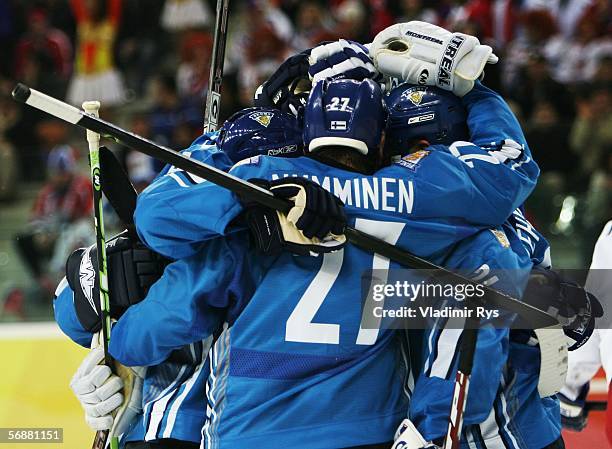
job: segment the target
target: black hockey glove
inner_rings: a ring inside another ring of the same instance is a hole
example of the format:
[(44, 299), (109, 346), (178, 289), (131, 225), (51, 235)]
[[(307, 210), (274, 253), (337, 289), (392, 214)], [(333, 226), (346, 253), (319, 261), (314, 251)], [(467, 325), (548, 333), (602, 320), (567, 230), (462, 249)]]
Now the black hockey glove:
[[(151, 285), (160, 278), (169, 260), (149, 249), (126, 231), (108, 240), (106, 244), (110, 314), (112, 318), (118, 319), (128, 307), (143, 300)], [(74, 300), (77, 316), (84, 329), (91, 332), (96, 332), (101, 330), (97, 249), (94, 245), (88, 248), (82, 248), (75, 251), (69, 256), (66, 266), (66, 277), (69, 284), (74, 293)]]
[(560, 402), (561, 423), (563, 428), (573, 431), (578, 432), (582, 431), (586, 427), (588, 418), (588, 410), (585, 406), (586, 404), (586, 400), (589, 390), (589, 385), (588, 383), (581, 388), (579, 393), (575, 400), (570, 399), (562, 393), (558, 393), (557, 396)]
[(267, 255), (277, 254), (284, 249), (300, 255), (305, 255), (331, 252), (341, 249), (346, 243), (346, 238), (343, 234), (346, 223), (346, 216), (343, 209), (343, 203), (335, 196), (317, 184), (307, 179), (292, 177), (269, 182), (261, 179), (252, 179), (248, 181), (272, 191), (275, 196), (293, 201), (294, 206), (287, 215), (282, 214), (252, 201), (244, 201), (246, 222), (254, 237), (257, 248)]
[[(255, 93), (254, 100), (254, 106), (261, 107), (272, 107), (299, 117), (307, 101), (309, 90), (308, 72), (309, 66), (308, 60), (310, 49), (290, 57), (284, 61), (270, 78), (258, 87)], [(308, 89), (301, 88), (304, 82), (308, 83)]]
[(603, 310), (601, 304), (595, 296), (585, 291), (583, 287), (572, 281), (564, 278), (557, 271), (538, 268), (534, 268), (531, 272), (526, 290), (523, 296), (523, 301), (535, 307), (548, 313), (560, 322), (566, 335), (575, 342), (569, 347), (570, 351), (578, 348), (588, 341), (595, 327), (595, 318), (603, 317)]

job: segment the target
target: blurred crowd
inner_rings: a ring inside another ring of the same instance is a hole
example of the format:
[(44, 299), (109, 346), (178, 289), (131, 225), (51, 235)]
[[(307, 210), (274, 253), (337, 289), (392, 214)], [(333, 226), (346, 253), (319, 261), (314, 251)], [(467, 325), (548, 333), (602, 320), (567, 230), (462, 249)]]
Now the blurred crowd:
[[(527, 206), (530, 217), (546, 235), (578, 236), (587, 255), (603, 222), (612, 217), (612, 1), (606, 0), (363, 0), (232, 0), (223, 86), (221, 119), (250, 104), (255, 88), (272, 73), (287, 56), (326, 40), (345, 38), (367, 43), (384, 28), (398, 21), (422, 20), (474, 35), (493, 47), (502, 61), (486, 72), (486, 84), (502, 93), (518, 116), (542, 171), (541, 183)], [(0, 201), (15, 200), (21, 183), (44, 182), (33, 209), (31, 223), (21, 231), (16, 248), (41, 288), (48, 289), (58, 262), (68, 249), (60, 236), (67, 226), (78, 227), (82, 218), (90, 214), (91, 204), (77, 197), (87, 182), (78, 172), (87, 165), (83, 131), (72, 129), (9, 99), (16, 80), (80, 107), (84, 100), (98, 99), (102, 104), (101, 115), (171, 148), (184, 149), (201, 132), (215, 20), (215, 0), (0, 0)], [(160, 167), (154, 160), (118, 147), (133, 183), (144, 188)], [(35, 244), (41, 229), (53, 229), (52, 235), (63, 246)], [(74, 231), (72, 245), (80, 234)]]

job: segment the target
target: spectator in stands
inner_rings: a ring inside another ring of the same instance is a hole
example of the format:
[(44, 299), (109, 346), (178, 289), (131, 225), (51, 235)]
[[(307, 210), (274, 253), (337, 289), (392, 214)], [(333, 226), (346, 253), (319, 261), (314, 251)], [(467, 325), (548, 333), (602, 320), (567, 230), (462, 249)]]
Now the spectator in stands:
[(524, 117), (529, 120), (537, 104), (543, 101), (555, 109), (554, 114), (567, 122), (572, 122), (574, 115), (574, 110), (573, 99), (567, 87), (552, 79), (545, 57), (539, 53), (535, 52), (528, 55), (526, 64), (517, 75), (515, 83), (515, 88), (510, 91), (511, 93), (510, 97), (520, 105)]
[(418, 20), (433, 23), (438, 23), (438, 18), (436, 12), (432, 9), (425, 6), (423, 0), (404, 0), (400, 2), (401, 11), (397, 21), (400, 22), (405, 22), (414, 20)]
[(292, 48), (297, 52), (312, 47), (325, 40), (332, 40), (334, 36), (333, 26), (333, 22), (329, 20), (329, 16), (324, 11), (320, 3), (312, 0), (300, 2), (297, 12), (296, 17), (295, 31), (291, 43)]
[(566, 121), (552, 102), (552, 98), (540, 97), (534, 104), (526, 128), (526, 136), (535, 159), (538, 163), (543, 175), (554, 173), (564, 180), (575, 167), (575, 156), (571, 154), (568, 142), (568, 138), (571, 124)]
[(208, 87), (208, 80), (210, 72), (210, 61), (213, 43), (213, 38), (208, 32), (192, 31), (184, 35), (180, 44), (180, 55), (181, 61), (177, 68), (176, 77), (177, 90), (180, 98), (199, 98), (203, 103)]
[(8, 99), (0, 97), (0, 201), (7, 201), (15, 198), (17, 189), (17, 177), (18, 173), (16, 153), (14, 146), (8, 141), (5, 135), (5, 131), (14, 124), (18, 116), (16, 104)]
[(542, 49), (549, 39), (557, 33), (557, 25), (553, 16), (548, 10), (543, 9), (525, 11), (520, 16), (519, 22), (522, 27), (522, 33), (508, 45), (505, 56), (502, 61), (504, 69), (502, 79), (506, 91), (521, 90), (520, 72), (527, 66), (531, 55), (541, 53)]
[(115, 106), (124, 102), (126, 93), (121, 73), (116, 69), (113, 58), (113, 51), (121, 14), (122, 0), (77, 0), (71, 0), (72, 10), (77, 22), (77, 40), (74, 73), (68, 88), (67, 101), (80, 108), (83, 101), (95, 99), (100, 101), (103, 108)]
[(198, 0), (165, 0), (164, 7), (161, 16), (161, 23), (165, 31), (170, 32), (175, 32), (186, 31), (195, 28), (201, 28), (209, 25), (215, 20), (211, 20), (211, 12), (206, 1)]
[(559, 25), (562, 36), (568, 39), (574, 36), (578, 24), (584, 17), (587, 12), (598, 0), (526, 0), (526, 9), (548, 9), (551, 13)]
[(91, 241), (92, 187), (88, 178), (77, 173), (77, 168), (74, 150), (66, 145), (55, 147), (49, 154), (47, 167), (48, 173), (48, 180), (38, 194), (33, 207), (32, 216), (24, 231), (16, 236), (17, 251), (40, 287), (52, 297), (53, 289), (63, 268), (66, 258), (74, 249)]
[[(152, 137), (157, 142), (179, 150), (185, 147), (176, 147), (173, 138), (174, 132), (176, 128), (183, 124), (187, 125), (195, 132), (201, 132), (203, 120), (202, 113), (202, 104), (200, 98), (189, 98), (181, 99), (178, 94), (176, 83), (174, 76), (169, 74), (164, 74), (156, 77), (153, 84), (153, 99), (154, 103), (152, 111), (149, 117)], [(158, 164), (157, 168), (162, 168)]]
[(611, 88), (609, 84), (591, 86), (584, 95), (579, 95), (577, 102), (577, 116), (572, 128), (570, 138), (571, 149), (577, 156), (579, 165), (577, 168), (582, 175), (587, 178), (592, 174), (598, 171), (607, 169), (609, 156), (612, 150), (612, 97)]
[(169, 38), (168, 33), (164, 32), (160, 23), (160, 16), (165, 0), (129, 0), (123, 4), (119, 32), (116, 39), (116, 47), (117, 64), (122, 73), (127, 89), (132, 92), (138, 98), (142, 98), (146, 93), (147, 84), (153, 73), (147, 68), (154, 67), (159, 68), (160, 61), (167, 63), (173, 61), (167, 56), (173, 54), (173, 39)]
[(598, 60), (593, 81), (597, 83), (605, 83), (612, 86), (612, 55), (607, 55)]
[(370, 26), (364, 5), (359, 0), (346, 0), (338, 6), (334, 14), (337, 22), (335, 29), (338, 38), (353, 40), (364, 43), (369, 42), (372, 36), (370, 30)]
[[(36, 7), (28, 13), (28, 30), (20, 39), (15, 50), (15, 75), (17, 79), (28, 80), (30, 84), (44, 90), (52, 95), (63, 96), (68, 79), (71, 73), (72, 61), (72, 45), (64, 32), (50, 26), (45, 10)], [(35, 82), (32, 78), (33, 65), (35, 65), (37, 74)], [(44, 72), (44, 77), (37, 76)]]
[(612, 38), (606, 34), (606, 22), (586, 14), (578, 23), (575, 36), (570, 38), (560, 35), (550, 40), (544, 48), (544, 52), (552, 66), (552, 72), (553, 78), (562, 83), (573, 83), (589, 81), (595, 76), (597, 61), (607, 55), (612, 55)]
[(279, 32), (277, 27), (269, 20), (266, 10), (255, 8), (252, 14), (250, 28), (244, 37), (244, 58), (241, 66), (238, 71), (238, 79), (240, 91), (240, 101), (245, 107), (251, 105), (253, 94), (256, 88), (271, 75), (290, 53), (290, 48), (288, 43)]

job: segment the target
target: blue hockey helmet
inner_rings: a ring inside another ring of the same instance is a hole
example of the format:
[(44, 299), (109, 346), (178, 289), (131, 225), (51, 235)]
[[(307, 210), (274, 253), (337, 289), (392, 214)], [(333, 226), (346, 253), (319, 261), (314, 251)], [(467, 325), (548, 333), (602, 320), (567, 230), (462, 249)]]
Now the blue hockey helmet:
[(234, 163), (247, 158), (258, 155), (266, 155), (284, 157), (295, 157), (303, 155), (302, 129), (294, 116), (273, 108), (263, 107), (252, 107), (238, 111), (225, 121), (221, 127), (218, 140), (218, 146)]
[(389, 112), (385, 137), (385, 154), (404, 154), (408, 152), (410, 146), (420, 139), (427, 140), (431, 145), (438, 144), (443, 144), (447, 145), (458, 140), (469, 140), (469, 133), (467, 125), (467, 112), (460, 99), (450, 92), (436, 87), (415, 85), (404, 83), (394, 88), (385, 99)]
[(359, 81), (346, 79), (317, 82), (311, 91), (304, 113), (304, 138), (305, 150), (312, 153), (322, 151), (330, 147), (348, 147), (369, 158), (376, 159), (379, 154), (379, 147), (387, 115), (382, 93), (379, 84), (369, 79)]

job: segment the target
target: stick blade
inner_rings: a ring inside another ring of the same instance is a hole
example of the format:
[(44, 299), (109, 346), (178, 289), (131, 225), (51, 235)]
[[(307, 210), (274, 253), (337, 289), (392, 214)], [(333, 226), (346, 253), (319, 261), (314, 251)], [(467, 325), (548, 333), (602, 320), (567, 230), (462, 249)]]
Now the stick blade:
[(127, 174), (113, 153), (105, 146), (100, 147), (101, 183), (102, 190), (111, 205), (123, 223), (128, 226), (134, 224), (133, 215), (136, 208), (137, 196), (136, 191), (131, 183)]

